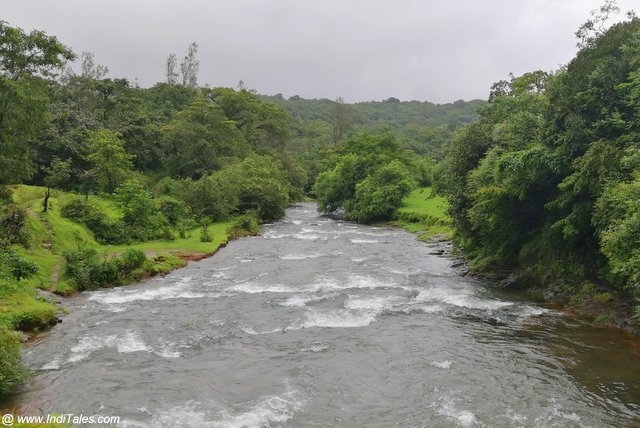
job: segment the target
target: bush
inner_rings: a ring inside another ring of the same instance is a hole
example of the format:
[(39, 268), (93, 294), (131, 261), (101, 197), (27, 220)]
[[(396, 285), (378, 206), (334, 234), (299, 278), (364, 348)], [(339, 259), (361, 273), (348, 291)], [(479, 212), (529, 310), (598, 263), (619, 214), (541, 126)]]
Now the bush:
[(71, 220), (86, 225), (92, 232), (96, 240), (103, 244), (118, 244), (130, 242), (132, 238), (131, 234), (126, 229), (124, 222), (120, 221), (112, 221), (94, 205), (79, 198), (75, 198), (66, 204), (62, 206), (61, 211), (62, 216)]
[(137, 268), (141, 267), (144, 263), (146, 259), (145, 253), (140, 250), (134, 249), (127, 249), (119, 258), (117, 261), (119, 268), (123, 271), (128, 273), (132, 271)]
[(18, 281), (24, 278), (28, 278), (36, 273), (39, 267), (34, 263), (24, 258), (19, 254), (13, 250), (0, 250), (0, 274), (5, 272)]
[(232, 226), (227, 229), (227, 233), (230, 239), (235, 239), (244, 236), (249, 236), (256, 235), (259, 231), (259, 226), (255, 215), (251, 214), (247, 214), (242, 216), (237, 220), (236, 220)]
[(356, 185), (356, 195), (354, 203), (347, 210), (347, 216), (363, 223), (390, 219), (393, 215), (397, 208), (401, 206), (403, 198), (410, 193), (414, 185), (406, 170), (406, 166), (399, 161), (392, 162), (375, 170), (372, 174)]
[(169, 224), (173, 226), (177, 226), (179, 222), (188, 217), (189, 217), (189, 206), (183, 202), (169, 196), (164, 196), (158, 199), (158, 208), (160, 213), (165, 217)]
[(91, 205), (80, 198), (75, 198), (70, 201), (61, 207), (60, 212), (62, 216), (76, 222), (84, 223), (88, 217), (91, 210)]
[(14, 204), (9, 204), (4, 208), (0, 214), (0, 245), (22, 244), (26, 246), (28, 243), (28, 236), (26, 232), (25, 226), (27, 219), (27, 214), (26, 210)]
[(200, 242), (212, 242), (212, 237), (210, 234), (208, 229), (208, 225), (204, 224), (201, 228), (200, 233)]
[(65, 273), (74, 283), (76, 290), (82, 291), (83, 290), (107, 286), (116, 286), (121, 285), (135, 278), (133, 272), (142, 267), (146, 261), (146, 257), (142, 251), (134, 249), (128, 249), (121, 256), (108, 259), (100, 259), (96, 251), (91, 248), (83, 248), (65, 254), (65, 259), (67, 263)]
[(0, 399), (7, 397), (21, 382), (25, 377), (25, 371), (22, 366), (20, 349), (21, 345), (21, 341), (18, 334), (9, 330), (0, 325)]

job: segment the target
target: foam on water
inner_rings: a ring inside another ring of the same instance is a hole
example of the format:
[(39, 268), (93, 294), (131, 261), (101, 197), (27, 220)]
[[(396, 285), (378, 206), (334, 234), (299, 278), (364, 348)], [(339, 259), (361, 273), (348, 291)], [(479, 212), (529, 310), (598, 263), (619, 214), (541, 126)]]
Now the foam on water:
[(223, 412), (220, 419), (209, 424), (209, 426), (231, 428), (245, 428), (254, 427), (277, 426), (291, 419), (296, 412), (300, 411), (304, 407), (305, 401), (296, 390), (290, 390), (281, 395), (267, 396), (241, 406), (247, 408), (235, 412), (227, 411)]
[(279, 239), (290, 236), (292, 235), (284, 234), (279, 234), (269, 231), (271, 232), (267, 232), (261, 236), (264, 238), (269, 239)]
[[(172, 349), (172, 344), (166, 343), (162, 343), (159, 347), (155, 348), (148, 345), (140, 338), (138, 333), (128, 331), (122, 335), (112, 335), (100, 337), (96, 336), (86, 336), (79, 339), (77, 345), (70, 348), (71, 356), (65, 361), (68, 363), (75, 363), (83, 360), (89, 357), (93, 352), (107, 348), (114, 349), (121, 353), (148, 352), (164, 358), (176, 358), (182, 355)], [(55, 360), (51, 362), (51, 369), (57, 369), (54, 365)]]
[(344, 305), (346, 309), (357, 310), (368, 310), (376, 313), (380, 313), (387, 309), (391, 309), (396, 306), (402, 305), (407, 303), (407, 299), (401, 296), (397, 296), (393, 295), (384, 297), (380, 296), (375, 296), (361, 297), (349, 295), (347, 300)]
[(366, 239), (350, 239), (350, 242), (356, 244), (371, 244), (380, 242), (378, 240)]
[(368, 326), (376, 320), (376, 314), (366, 311), (354, 312), (346, 310), (322, 311), (310, 310), (306, 315), (305, 319), (302, 323), (295, 324), (287, 328), (287, 330), (296, 330), (304, 328), (324, 327), (329, 328), (352, 328)]
[(320, 253), (314, 253), (312, 254), (286, 254), (278, 257), (281, 259), (284, 260), (301, 260), (318, 258), (324, 256), (324, 254)]
[(279, 305), (289, 307), (305, 307), (308, 303), (320, 301), (336, 296), (336, 294), (325, 294), (323, 295), (314, 296), (302, 295), (296, 295), (289, 298), (284, 301), (279, 303)]
[(435, 361), (430, 362), (430, 365), (441, 369), (446, 370), (450, 368), (452, 364), (452, 361), (446, 360), (444, 361), (439, 361), (441, 362)]
[(276, 284), (259, 284), (252, 282), (245, 282), (243, 283), (236, 284), (226, 289), (228, 290), (240, 292), (249, 294), (266, 293), (266, 292), (273, 293), (295, 293), (296, 290), (284, 285)]
[[(138, 424), (134, 422), (129, 424), (133, 426), (146, 427), (166, 427), (185, 428), (211, 426), (210, 418), (207, 412), (199, 409), (200, 405), (190, 402), (181, 406), (177, 406), (164, 410), (159, 410), (148, 424)], [(140, 409), (146, 413), (146, 409)], [(125, 426), (129, 425), (128, 420)]]
[(196, 293), (189, 290), (190, 277), (183, 278), (174, 285), (169, 285), (141, 290), (137, 286), (133, 289), (119, 288), (106, 291), (100, 291), (94, 292), (89, 296), (88, 300), (97, 302), (102, 304), (109, 305), (128, 303), (136, 301), (163, 300), (181, 298), (181, 299), (198, 298), (206, 296), (201, 293)]
[(329, 346), (325, 344), (319, 343), (314, 343), (309, 347), (300, 349), (301, 352), (308, 352), (317, 353), (325, 351), (329, 349)]
[(298, 233), (293, 236), (297, 239), (304, 240), (308, 240), (313, 241), (318, 240), (321, 238), (320, 236), (316, 234)]
[(41, 367), (41, 370), (59, 370), (61, 366), (61, 361), (59, 356), (57, 357), (45, 364)]
[(243, 326), (239, 328), (242, 331), (246, 334), (253, 335), (262, 335), (278, 333), (282, 333), (284, 329), (280, 328), (277, 328), (269, 330), (259, 332), (254, 329), (253, 327), (249, 326)]
[(86, 336), (80, 339), (77, 345), (71, 348), (72, 355), (68, 358), (67, 362), (74, 363), (86, 359), (92, 352), (105, 348), (115, 348), (118, 352), (123, 353), (139, 352), (141, 351), (150, 352), (151, 350), (138, 336), (136, 333), (128, 332), (121, 336), (117, 335), (112, 335), (104, 337), (90, 336)]
[(455, 423), (458, 426), (465, 428), (471, 427), (477, 423), (476, 417), (471, 411), (465, 410), (461, 410), (456, 408), (454, 400), (450, 399), (443, 399), (439, 404), (438, 413), (443, 416)]
[(470, 293), (463, 293), (462, 290), (450, 290), (443, 288), (435, 287), (421, 290), (416, 297), (416, 301), (421, 302), (440, 302), (459, 307), (484, 310), (494, 310), (513, 305), (512, 303), (496, 300), (481, 299), (481, 298), (474, 296)]

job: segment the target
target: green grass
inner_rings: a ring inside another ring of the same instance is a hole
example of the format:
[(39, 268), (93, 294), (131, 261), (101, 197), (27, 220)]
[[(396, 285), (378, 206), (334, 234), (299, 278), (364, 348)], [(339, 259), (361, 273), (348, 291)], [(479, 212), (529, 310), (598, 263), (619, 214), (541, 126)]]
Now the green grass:
[[(208, 229), (212, 242), (200, 242), (200, 229), (196, 228), (187, 233), (187, 238), (170, 241), (152, 241), (127, 245), (100, 245), (94, 238), (91, 232), (85, 226), (60, 216), (60, 207), (73, 199), (84, 196), (53, 190), (50, 200), (50, 209), (45, 213), (42, 209), (42, 202), (46, 188), (20, 185), (12, 187), (14, 202), (28, 210), (27, 228), (29, 233), (29, 242), (27, 247), (15, 246), (15, 250), (38, 265), (38, 272), (32, 277), (21, 281), (15, 286), (0, 287), (0, 321), (9, 326), (25, 330), (41, 329), (56, 321), (57, 306), (39, 299), (36, 289), (49, 290), (65, 296), (76, 293), (74, 285), (64, 274), (64, 253), (83, 247), (91, 247), (96, 249), (101, 256), (110, 257), (123, 253), (127, 248), (134, 248), (143, 251), (149, 259), (145, 266), (146, 271), (137, 276), (141, 279), (156, 274), (163, 274), (186, 264), (180, 257), (187, 257), (213, 253), (228, 240), (227, 229), (234, 221), (211, 224)], [(96, 196), (90, 196), (92, 203), (96, 205), (112, 219), (117, 219), (122, 216), (114, 201)]]
[(446, 212), (448, 208), (448, 204), (446, 199), (435, 194), (432, 188), (428, 187), (423, 187), (413, 191), (403, 199), (403, 205), (396, 212), (397, 220), (393, 223), (404, 228), (410, 232), (419, 234), (419, 239), (426, 240), (438, 236), (443, 236), (450, 239), (452, 235), (452, 230), (450, 224), (450, 220)]
[(131, 244), (108, 246), (102, 246), (98, 251), (104, 254), (116, 254), (121, 252), (128, 248), (138, 249), (151, 256), (157, 253), (168, 253), (180, 255), (186, 255), (194, 253), (202, 253), (206, 254), (214, 252), (219, 246), (228, 240), (227, 228), (233, 224), (233, 221), (216, 223), (208, 226), (209, 235), (213, 238), (211, 242), (200, 242), (200, 236), (201, 230), (198, 228), (192, 230), (187, 233), (187, 237), (183, 239), (178, 239), (171, 241), (153, 241)]

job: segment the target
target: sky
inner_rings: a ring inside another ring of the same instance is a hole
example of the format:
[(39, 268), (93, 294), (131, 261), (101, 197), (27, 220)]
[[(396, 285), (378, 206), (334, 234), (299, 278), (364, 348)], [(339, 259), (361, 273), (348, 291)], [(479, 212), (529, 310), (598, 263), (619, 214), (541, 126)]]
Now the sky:
[[(239, 81), (263, 94), (299, 95), (306, 98), (343, 98), (348, 102), (394, 98), (445, 103), (457, 100), (486, 99), (492, 82), (507, 78), (509, 73), (519, 74), (540, 69), (550, 72), (569, 62), (576, 52), (575, 30), (603, 0), (214, 0), (1, 0), (0, 19), (27, 30), (38, 29), (54, 35), (77, 53), (84, 51), (95, 52), (95, 62), (109, 66), (109, 77), (125, 77), (146, 87), (165, 80), (165, 60), (173, 52), (181, 59), (191, 41), (198, 42), (200, 66), (199, 84), (236, 87)], [(621, 10), (640, 9), (640, 0), (618, 0)]]

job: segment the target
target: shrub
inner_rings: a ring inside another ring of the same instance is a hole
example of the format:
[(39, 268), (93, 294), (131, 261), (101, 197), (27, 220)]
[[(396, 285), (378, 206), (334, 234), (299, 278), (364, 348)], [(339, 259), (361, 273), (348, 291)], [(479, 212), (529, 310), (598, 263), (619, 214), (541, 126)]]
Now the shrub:
[(102, 285), (99, 281), (101, 267), (96, 250), (89, 248), (83, 248), (69, 252), (64, 255), (66, 262), (65, 274), (73, 281), (77, 290), (82, 290), (94, 288)]
[(189, 216), (189, 206), (183, 202), (169, 196), (163, 196), (158, 199), (158, 208), (160, 213), (164, 215), (169, 224), (173, 226), (177, 226), (180, 221)]
[(141, 267), (144, 263), (146, 259), (145, 253), (140, 250), (136, 249), (127, 249), (117, 260), (118, 265), (120, 269), (127, 273), (132, 271), (137, 268)]
[(9, 330), (0, 325), (0, 399), (6, 397), (18, 386), (25, 376), (25, 371), (22, 366), (20, 348), (21, 342), (18, 334)]
[(210, 242), (212, 241), (212, 237), (209, 232), (208, 227), (209, 226), (205, 224), (201, 226), (200, 235), (200, 242)]
[(91, 209), (91, 205), (80, 198), (75, 198), (70, 201), (62, 206), (60, 210), (61, 215), (64, 217), (79, 223), (84, 223), (89, 215)]
[(9, 204), (4, 208), (0, 214), (0, 245), (22, 244), (26, 246), (28, 242), (28, 236), (26, 232), (25, 226), (27, 219), (27, 214), (26, 210), (14, 204)]
[(121, 285), (131, 280), (139, 279), (140, 273), (132, 274), (144, 265), (147, 259), (142, 251), (134, 249), (127, 249), (121, 256), (108, 259), (100, 259), (96, 251), (91, 248), (83, 248), (65, 254), (65, 258), (67, 263), (65, 273), (74, 283), (76, 290), (80, 290), (90, 289), (107, 286), (116, 286)]
[(34, 263), (24, 258), (19, 254), (13, 250), (0, 250), (0, 274), (5, 272), (11, 275), (14, 279), (19, 280), (30, 277), (36, 273), (39, 267)]
[(255, 215), (251, 214), (247, 214), (242, 216), (234, 222), (235, 223), (226, 230), (228, 234), (230, 239), (235, 239), (244, 236), (249, 236), (257, 234), (259, 230), (259, 226)]
[(81, 223), (88, 227), (92, 232), (96, 240), (103, 244), (118, 244), (130, 242), (132, 235), (127, 230), (123, 221), (114, 221), (110, 219), (94, 205), (85, 201), (80, 198), (76, 198), (61, 207), (61, 213), (62, 216), (76, 222)]

